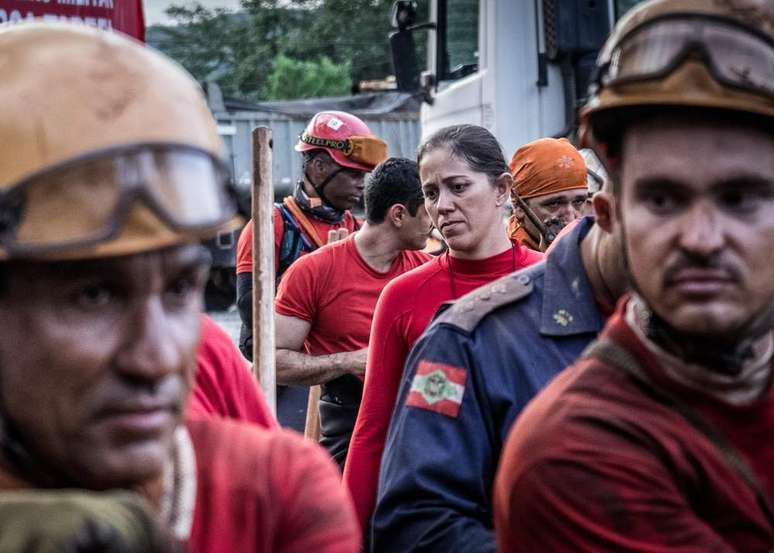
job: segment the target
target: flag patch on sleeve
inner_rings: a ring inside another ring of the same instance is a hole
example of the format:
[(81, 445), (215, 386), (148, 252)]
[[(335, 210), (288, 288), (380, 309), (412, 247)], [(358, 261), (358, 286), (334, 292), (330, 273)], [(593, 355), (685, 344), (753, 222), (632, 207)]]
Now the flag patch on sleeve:
[(445, 364), (426, 361), (420, 361), (417, 367), (405, 405), (440, 413), (454, 418), (458, 416), (465, 390), (465, 384), (468, 372), (464, 369)]

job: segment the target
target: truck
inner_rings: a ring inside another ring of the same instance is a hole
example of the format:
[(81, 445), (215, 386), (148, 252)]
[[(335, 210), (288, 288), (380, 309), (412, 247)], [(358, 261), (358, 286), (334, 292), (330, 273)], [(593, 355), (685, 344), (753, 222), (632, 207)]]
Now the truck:
[[(393, 4), (392, 18), (395, 31), (389, 36), (398, 89), (418, 94), (422, 98), (421, 125), (423, 138), (446, 125), (469, 123), (485, 126), (499, 139), (508, 158), (521, 145), (537, 138), (551, 136), (572, 138), (577, 128), (576, 111), (583, 101), (594, 70), (596, 58), (615, 21), (641, 0), (429, 0), (429, 21), (417, 22), (417, 3), (413, 0), (399, 0)], [(423, 72), (419, 67), (414, 37), (418, 32), (427, 32), (427, 65)]]

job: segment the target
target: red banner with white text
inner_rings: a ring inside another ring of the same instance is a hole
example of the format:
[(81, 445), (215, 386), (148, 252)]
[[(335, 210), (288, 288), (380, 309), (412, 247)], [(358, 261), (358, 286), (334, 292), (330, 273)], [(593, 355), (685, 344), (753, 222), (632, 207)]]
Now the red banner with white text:
[(45, 21), (68, 21), (88, 25), (99, 28), (116, 30), (127, 34), (139, 40), (144, 41), (145, 28), (142, 7), (142, 0), (0, 0), (0, 24), (9, 22), (14, 23), (39, 18)]

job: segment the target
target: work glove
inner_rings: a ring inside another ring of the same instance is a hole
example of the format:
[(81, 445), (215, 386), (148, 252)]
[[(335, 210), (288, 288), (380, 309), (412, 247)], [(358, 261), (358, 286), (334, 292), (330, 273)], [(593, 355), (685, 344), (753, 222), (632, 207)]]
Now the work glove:
[(156, 523), (156, 515), (142, 498), (130, 492), (94, 492), (63, 490), (28, 490), (23, 491), (0, 492), (0, 553), (182, 553), (183, 549)]
[(541, 251), (544, 251), (550, 246), (567, 223), (563, 218), (550, 217), (542, 220), (545, 230), (545, 234), (541, 233), (539, 244)]

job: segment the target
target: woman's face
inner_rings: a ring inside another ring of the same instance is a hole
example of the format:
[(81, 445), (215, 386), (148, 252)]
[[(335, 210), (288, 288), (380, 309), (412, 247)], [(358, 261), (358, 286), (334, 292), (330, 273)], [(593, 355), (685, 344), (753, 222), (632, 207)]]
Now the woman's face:
[(425, 154), (420, 163), (420, 177), (425, 198), (425, 206), (435, 226), (444, 237), (452, 253), (462, 253), (466, 257), (476, 257), (477, 251), (484, 251), (487, 246), (503, 234), (502, 209), (508, 190), (507, 182), (503, 179), (499, 179), (493, 184), (486, 174), (472, 170), (467, 162), (455, 156), (446, 148), (437, 148)]

